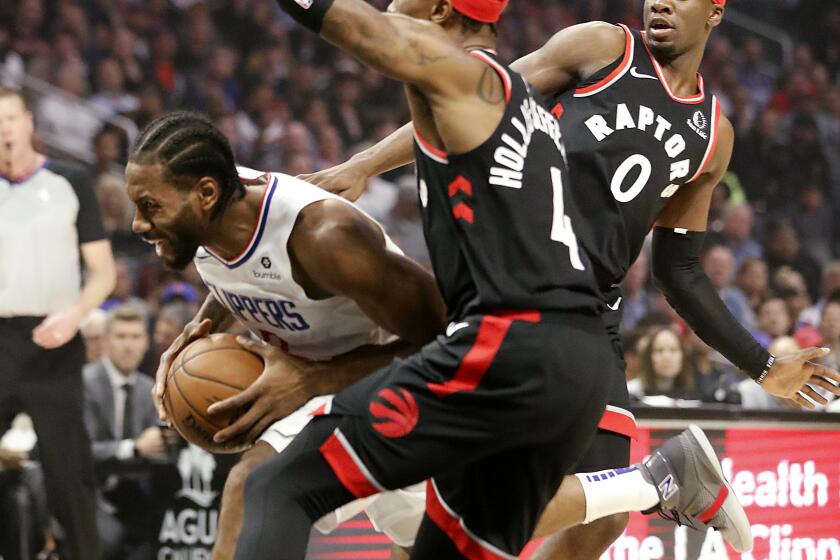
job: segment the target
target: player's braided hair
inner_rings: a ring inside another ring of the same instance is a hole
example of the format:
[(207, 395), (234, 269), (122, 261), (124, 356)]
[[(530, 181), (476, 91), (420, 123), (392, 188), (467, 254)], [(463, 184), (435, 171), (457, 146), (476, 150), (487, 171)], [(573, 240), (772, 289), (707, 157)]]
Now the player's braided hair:
[(245, 188), (238, 175), (232, 150), (226, 138), (210, 119), (198, 113), (179, 111), (164, 115), (150, 122), (141, 132), (134, 146), (129, 160), (140, 165), (159, 163), (164, 167), (165, 178), (180, 188), (189, 189), (200, 177), (213, 177), (221, 187), (219, 200), (210, 217), (217, 217), (231, 202), (245, 196)]

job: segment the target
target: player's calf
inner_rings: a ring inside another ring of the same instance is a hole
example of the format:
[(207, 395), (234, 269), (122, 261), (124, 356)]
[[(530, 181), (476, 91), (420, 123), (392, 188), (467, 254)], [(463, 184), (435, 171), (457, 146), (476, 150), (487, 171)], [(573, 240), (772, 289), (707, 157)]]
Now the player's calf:
[(532, 560), (598, 560), (614, 541), (621, 536), (627, 525), (629, 518), (629, 513), (619, 513), (605, 517), (584, 525), (578, 525), (561, 530), (547, 537), (532, 556)]
[(253, 470), (270, 458), (276, 455), (275, 449), (265, 442), (258, 442), (253, 447), (243, 454), (241, 459), (231, 470), (228, 475), (223, 492), (217, 536), (213, 551), (213, 560), (233, 560), (237, 540), (242, 526), (243, 508), (243, 493), (246, 480)]

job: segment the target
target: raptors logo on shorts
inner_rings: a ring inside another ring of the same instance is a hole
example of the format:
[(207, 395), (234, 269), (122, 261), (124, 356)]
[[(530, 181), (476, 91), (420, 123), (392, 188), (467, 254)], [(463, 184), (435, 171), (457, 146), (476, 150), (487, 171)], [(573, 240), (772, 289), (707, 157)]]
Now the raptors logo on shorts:
[(372, 426), (385, 437), (392, 438), (400, 438), (410, 433), (415, 427), (418, 421), (419, 413), (414, 397), (406, 390), (402, 388), (396, 389), (384, 388), (377, 395), (377, 400), (372, 401), (369, 406), (369, 411), (372, 417)]

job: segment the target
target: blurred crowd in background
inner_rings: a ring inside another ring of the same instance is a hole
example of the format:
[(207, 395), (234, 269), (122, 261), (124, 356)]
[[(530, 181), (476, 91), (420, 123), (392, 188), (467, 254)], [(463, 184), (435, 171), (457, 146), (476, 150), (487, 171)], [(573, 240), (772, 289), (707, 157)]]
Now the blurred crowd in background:
[[(18, 0), (0, 5), (0, 81), (31, 93), (39, 136), (47, 152), (89, 164), (118, 264), (118, 285), (105, 307), (131, 302), (146, 316), (153, 339), (141, 370), (152, 374), (158, 357), (192, 316), (206, 293), (194, 270), (177, 274), (165, 271), (153, 251), (130, 232), (133, 209), (125, 193), (122, 171), (136, 130), (167, 110), (188, 108), (208, 113), (229, 138), (241, 165), (295, 175), (331, 167), (387, 135), (408, 119), (401, 85), (367, 69), (284, 17), (270, 0)], [(840, 230), (834, 218), (840, 208), (840, 4), (834, 0), (737, 0), (728, 4), (726, 22), (713, 34), (702, 68), (707, 88), (716, 94), (735, 128), (736, 140), (731, 166), (714, 197), (703, 264), (731, 311), (772, 351), (781, 353), (816, 344), (832, 348), (827, 364), (840, 367)], [(647, 255), (643, 253), (624, 282), (624, 340), (631, 392), (647, 404), (720, 402), (752, 408), (783, 408), (693, 335), (651, 285)], [(642, 0), (517, 0), (510, 3), (499, 29), (501, 58), (510, 61), (541, 46), (557, 30), (582, 21), (603, 20), (641, 27)], [(427, 265), (412, 170), (408, 167), (375, 179), (359, 203), (380, 221), (409, 255)], [(100, 355), (105, 313), (94, 313), (84, 326), (90, 360)], [(385, 0), (372, 2), (384, 10)]]

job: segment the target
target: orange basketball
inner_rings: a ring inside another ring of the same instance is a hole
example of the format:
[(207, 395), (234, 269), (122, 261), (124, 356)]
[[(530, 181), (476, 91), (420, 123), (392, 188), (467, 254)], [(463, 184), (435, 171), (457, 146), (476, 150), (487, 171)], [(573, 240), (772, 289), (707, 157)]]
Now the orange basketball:
[(245, 411), (237, 410), (230, 413), (210, 416), (206, 409), (212, 404), (230, 397), (244, 390), (262, 373), (264, 365), (260, 357), (244, 349), (236, 340), (234, 335), (220, 333), (207, 336), (191, 342), (176, 358), (168, 375), (164, 395), (164, 403), (169, 419), (180, 434), (187, 440), (213, 453), (235, 453), (245, 450), (246, 445), (219, 444), (212, 440), (216, 432), (230, 424)]

